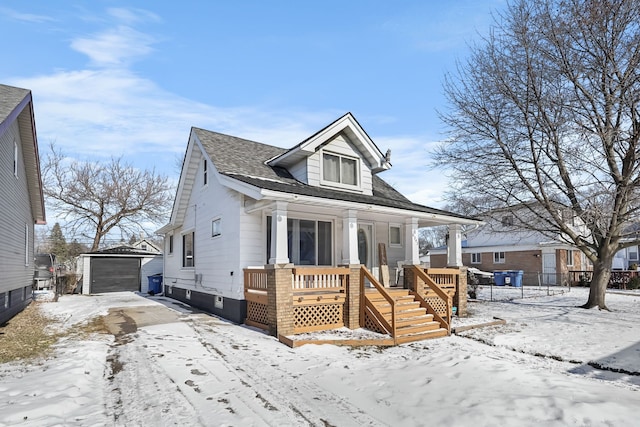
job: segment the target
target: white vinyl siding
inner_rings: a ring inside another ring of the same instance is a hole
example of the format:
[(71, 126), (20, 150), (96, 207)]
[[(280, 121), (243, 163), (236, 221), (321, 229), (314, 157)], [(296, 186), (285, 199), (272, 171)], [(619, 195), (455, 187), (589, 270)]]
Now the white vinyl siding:
[(0, 293), (6, 292), (8, 296), (11, 291), (31, 286), (33, 279), (32, 261), (33, 257), (33, 235), (34, 219), (32, 214), (23, 156), (18, 122), (16, 121), (5, 128), (4, 134), (0, 134), (0, 188), (0, 234), (4, 240), (0, 248), (0, 256), (2, 260), (2, 280), (0, 280)]
[[(263, 237), (261, 233), (261, 216), (258, 212), (251, 215), (245, 214), (242, 195), (220, 185), (213, 175), (214, 167), (210, 162), (208, 168), (208, 183), (205, 187), (201, 174), (203, 171), (202, 156), (198, 160), (197, 174), (193, 182), (193, 186), (182, 226), (173, 231), (175, 249), (174, 256), (165, 256), (165, 269), (163, 283), (169, 286), (214, 294), (225, 298), (242, 299), (242, 294), (237, 292), (242, 283), (242, 268), (248, 265), (262, 265), (262, 248), (259, 243)], [(181, 248), (183, 233), (195, 231), (194, 249), (196, 259), (194, 268), (183, 268)], [(221, 218), (221, 234), (212, 239), (212, 221), (217, 218)], [(243, 234), (248, 230), (258, 229), (255, 233)], [(196, 285), (196, 274), (200, 282)], [(243, 235), (240, 231), (242, 225)]]
[[(307, 158), (303, 161), (299, 162), (288, 169), (289, 173), (295, 178), (300, 181), (304, 183), (309, 183), (308, 171), (309, 169), (313, 170), (313, 167), (309, 168)], [(318, 172), (316, 167), (315, 174), (317, 176), (319, 172)]]

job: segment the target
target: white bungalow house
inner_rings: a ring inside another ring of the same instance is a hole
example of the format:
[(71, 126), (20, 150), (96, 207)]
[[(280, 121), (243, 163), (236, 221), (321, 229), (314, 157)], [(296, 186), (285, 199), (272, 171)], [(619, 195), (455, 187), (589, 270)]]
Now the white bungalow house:
[(392, 278), (398, 262), (419, 265), (418, 228), (449, 224), (451, 234), (448, 266), (462, 266), (460, 227), (479, 223), (473, 219), (413, 203), (380, 178), (379, 174), (391, 168), (390, 157), (379, 149), (350, 112), (349, 112), (289, 150), (197, 128), (191, 130), (170, 221), (157, 232), (164, 235), (164, 294), (239, 323), (244, 321), (246, 314), (243, 270), (249, 267), (267, 268), (271, 265), (317, 266), (364, 265), (373, 272), (379, 267), (378, 252), (379, 244), (384, 244)]
[(34, 274), (34, 224), (45, 224), (45, 212), (32, 97), (31, 91), (0, 84), (0, 235), (3, 239), (0, 251), (0, 326), (31, 303)]

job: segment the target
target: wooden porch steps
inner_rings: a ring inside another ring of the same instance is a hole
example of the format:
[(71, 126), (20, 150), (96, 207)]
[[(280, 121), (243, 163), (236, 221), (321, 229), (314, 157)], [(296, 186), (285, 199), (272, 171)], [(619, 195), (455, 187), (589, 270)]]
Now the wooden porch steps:
[[(390, 289), (389, 294), (396, 302), (396, 334), (398, 343), (405, 343), (434, 338), (442, 337), (448, 335), (447, 329), (441, 327), (440, 323), (434, 320), (434, 316), (426, 311), (408, 290), (404, 289)], [(367, 290), (366, 293), (368, 299), (390, 325), (392, 321), (392, 311), (391, 304), (376, 290)]]

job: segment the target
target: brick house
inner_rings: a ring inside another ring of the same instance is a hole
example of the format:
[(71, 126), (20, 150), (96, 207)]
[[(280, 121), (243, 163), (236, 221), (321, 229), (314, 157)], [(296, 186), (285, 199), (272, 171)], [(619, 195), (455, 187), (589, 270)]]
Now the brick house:
[[(507, 214), (500, 219), (488, 218), (481, 227), (468, 233), (462, 244), (462, 262), (465, 266), (477, 268), (484, 271), (522, 270), (524, 272), (523, 281), (524, 285), (553, 284), (563, 284), (572, 279), (569, 271), (583, 271), (592, 269), (590, 262), (580, 250), (558, 237), (552, 238), (541, 232), (513, 228), (513, 222)], [(441, 267), (447, 265), (447, 256), (445, 247), (429, 250), (431, 267)]]

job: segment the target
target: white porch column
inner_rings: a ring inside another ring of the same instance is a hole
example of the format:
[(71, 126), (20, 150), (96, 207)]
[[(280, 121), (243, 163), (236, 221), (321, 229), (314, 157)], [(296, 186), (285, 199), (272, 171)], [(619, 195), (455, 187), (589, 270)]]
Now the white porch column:
[(360, 264), (358, 249), (358, 235), (357, 212), (354, 210), (346, 210), (343, 214), (343, 234), (342, 257), (342, 264), (351, 265)]
[(418, 218), (408, 218), (405, 222), (405, 263), (412, 265), (420, 265), (420, 259), (418, 237)]
[(450, 224), (448, 227), (448, 235), (449, 237), (447, 243), (447, 267), (460, 267), (463, 265), (462, 260), (462, 231), (461, 233), (462, 226), (459, 224)]
[(269, 264), (285, 264), (289, 263), (288, 252), (287, 229), (287, 202), (278, 201), (273, 204), (272, 209), (271, 243)]

